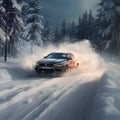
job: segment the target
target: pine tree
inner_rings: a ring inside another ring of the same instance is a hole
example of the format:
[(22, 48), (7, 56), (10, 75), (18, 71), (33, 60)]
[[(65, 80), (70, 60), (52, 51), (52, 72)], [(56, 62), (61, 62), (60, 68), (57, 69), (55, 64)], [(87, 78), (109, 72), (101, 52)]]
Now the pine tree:
[(66, 37), (67, 35), (67, 29), (66, 20), (64, 19), (62, 23), (62, 24), (61, 28), (62, 26), (61, 31), (61, 35), (62, 39)]
[(98, 49), (104, 50), (105, 48), (105, 46), (106, 42), (111, 38), (107, 36), (103, 36), (103, 34), (106, 28), (109, 24), (110, 21), (108, 22), (105, 16), (105, 11), (103, 7), (104, 5), (104, 0), (101, 0), (99, 4), (97, 4), (101, 7), (97, 10), (98, 12), (98, 13), (96, 21), (97, 25), (96, 23), (97, 28), (97, 32), (98, 34), (97, 35), (96, 44), (98, 47)]
[(41, 10), (40, 1), (36, 0), (32, 1), (34, 0), (30, 0), (29, 2), (28, 0), (28, 5), (27, 9), (28, 7), (26, 14), (26, 19), (27, 17), (26, 22), (27, 29), (26, 32), (27, 30), (26, 37), (27, 41), (30, 42), (31, 46), (31, 52), (33, 52), (34, 45), (41, 46), (43, 46), (43, 40), (42, 42), (41, 32), (43, 28), (43, 22), (42, 24), (43, 17), (41, 15)]
[(2, 5), (3, 0), (2, 2), (2, 0), (0, 2), (0, 56), (3, 56), (4, 52), (4, 43), (6, 38), (5, 37), (5, 27), (4, 29), (5, 24), (5, 20), (3, 18), (5, 9), (4, 8)]
[(54, 33), (53, 45), (54, 44), (56, 46), (60, 44), (61, 43), (61, 39), (60, 32), (59, 33), (57, 26)]
[(19, 52), (19, 48), (21, 43), (22, 36), (25, 28), (24, 27), (23, 17), (22, 19), (23, 16), (22, 16), (20, 12), (18, 16), (17, 14), (14, 20), (14, 23), (12, 27), (11, 31), (10, 35), (11, 33), (11, 41), (12, 45), (11, 49), (12, 53), (14, 56), (15, 57), (17, 57), (17, 52)]
[(98, 24), (97, 26), (98, 23), (94, 16), (93, 15), (92, 11), (91, 9), (88, 15), (88, 20), (87, 24), (88, 28), (88, 37), (87, 37), (90, 41), (92, 43), (93, 47), (97, 48), (96, 45), (97, 47), (97, 42), (98, 32), (97, 34)]
[[(106, 45), (104, 49), (106, 49), (112, 52), (113, 53), (120, 54), (120, 1), (118, 0), (105, 0), (107, 1), (101, 0), (101, 3), (100, 1), (99, 6), (101, 6), (101, 9), (99, 11), (99, 16), (100, 20), (102, 20), (104, 24), (101, 25), (102, 30), (103, 30), (102, 34), (102, 38), (105, 40), (106, 38), (107, 43), (106, 41)], [(109, 42), (109, 46), (108, 44)], [(100, 32), (100, 29), (99, 30)]]
[[(15, 26), (15, 25), (20, 23), (19, 19), (16, 23), (16, 19), (17, 19), (19, 15), (20, 18), (21, 8), (15, 0), (1, 0), (0, 5), (0, 11), (1, 15), (0, 16), (0, 20), (2, 24), (1, 23), (0, 27), (3, 32), (1, 32), (5, 34), (3, 34), (5, 37), (5, 45), (4, 47), (5, 51), (4, 55), (5, 53), (5, 61), (7, 58), (7, 54), (11, 55), (9, 56), (14, 56), (15, 51), (14, 53), (13, 50), (15, 47), (15, 42), (17, 42), (17, 41), (19, 37), (20, 36), (14, 35), (14, 34), (13, 30), (18, 31), (18, 30)], [(11, 36), (15, 36), (14, 39), (13, 41), (13, 37)], [(20, 30), (19, 32), (21, 32)]]
[(76, 25), (74, 21), (70, 24), (69, 23), (69, 27), (68, 31), (71, 43), (72, 42), (74, 41), (72, 40), (76, 38)]
[(93, 16), (91, 9), (88, 16), (88, 36), (89, 40), (93, 40), (95, 36), (94, 35), (95, 30), (94, 32), (95, 29), (95, 25), (94, 27), (95, 21), (95, 20)]
[(89, 33), (88, 28), (88, 14), (86, 10), (82, 17), (81, 28), (81, 39), (89, 39), (88, 36), (88, 31)]
[(42, 31), (42, 39), (45, 46), (50, 45), (48, 44), (52, 44), (54, 37), (53, 27), (51, 26), (48, 20), (47, 20), (44, 25), (44, 29)]
[(82, 39), (82, 20), (81, 16), (79, 16), (77, 28), (76, 26), (76, 38), (80, 40)]

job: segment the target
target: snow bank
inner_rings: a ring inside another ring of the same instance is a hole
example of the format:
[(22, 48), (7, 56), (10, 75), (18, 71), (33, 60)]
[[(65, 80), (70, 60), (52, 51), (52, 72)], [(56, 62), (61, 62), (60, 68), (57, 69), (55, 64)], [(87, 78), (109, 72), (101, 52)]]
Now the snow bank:
[[(0, 84), (5, 82), (11, 80), (11, 77), (6, 68), (7, 68), (8, 64), (6, 62), (2, 61), (0, 61)], [(2, 59), (1, 57), (0, 59)]]
[(5, 82), (11, 80), (11, 77), (7, 71), (7, 70), (4, 69), (0, 69), (0, 84)]
[(12, 80), (13, 76), (15, 76), (15, 75), (18, 70), (16, 69), (19, 69), (19, 73), (18, 73), (19, 75), (21, 70), (20, 67), (20, 62), (18, 60), (11, 58), (8, 57), (8, 60), (6, 61), (5, 62), (3, 58), (0, 58), (0, 83)]
[(107, 75), (103, 81), (102, 80), (102, 85), (99, 90), (97, 96), (96, 94), (95, 100), (91, 114), (90, 119), (91, 120), (119, 120), (120, 118), (120, 73), (119, 75), (120, 68), (120, 64), (117, 62), (108, 62), (107, 64), (108, 70)]

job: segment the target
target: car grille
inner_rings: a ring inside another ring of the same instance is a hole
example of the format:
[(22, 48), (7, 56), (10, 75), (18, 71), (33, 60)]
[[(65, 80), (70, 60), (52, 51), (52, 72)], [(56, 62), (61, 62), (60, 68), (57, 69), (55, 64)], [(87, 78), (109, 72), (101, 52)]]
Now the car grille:
[(39, 67), (53, 67), (53, 64), (49, 64), (41, 63), (40, 62)]
[(56, 72), (52, 69), (38, 69), (37, 72), (45, 74), (43, 73), (51, 74), (49, 73), (53, 73)]

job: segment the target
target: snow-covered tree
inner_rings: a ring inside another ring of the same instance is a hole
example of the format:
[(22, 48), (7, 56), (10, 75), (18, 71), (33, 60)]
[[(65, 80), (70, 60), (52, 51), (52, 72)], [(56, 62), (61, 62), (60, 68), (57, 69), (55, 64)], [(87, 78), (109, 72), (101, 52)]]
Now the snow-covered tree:
[(41, 16), (41, 10), (40, 1), (38, 0), (29, 0), (28, 3), (27, 9), (26, 12), (26, 31), (25, 35), (26, 33), (26, 37), (27, 41), (31, 44), (31, 52), (33, 52), (33, 49), (34, 45), (39, 46), (43, 46), (42, 36), (41, 35), (41, 31), (43, 28), (43, 24), (42, 22), (43, 16)]
[[(101, 8), (99, 10), (99, 16), (100, 22), (102, 22), (100, 30), (99, 28), (99, 32), (103, 33), (102, 34), (102, 37), (105, 41), (105, 38), (107, 42), (106, 43), (106, 47), (104, 48), (114, 53), (120, 54), (120, 1), (118, 0), (101, 0), (101, 3), (100, 1), (99, 5)], [(109, 46), (108, 44), (109, 42)]]
[(86, 10), (83, 15), (82, 20), (81, 28), (82, 30), (81, 35), (82, 39), (89, 39), (88, 36), (88, 31), (89, 33), (88, 26), (88, 12)]
[(54, 35), (53, 44), (57, 46), (60, 42), (61, 44), (61, 38), (60, 33), (57, 27), (56, 28), (54, 32)]
[(91, 9), (88, 15), (88, 38), (91, 40), (95, 39), (96, 28), (95, 24), (96, 26), (95, 22), (96, 24), (95, 17), (94, 19), (92, 11)]
[(61, 37), (64, 38), (66, 37), (67, 33), (67, 29), (66, 20), (64, 19), (61, 26), (62, 27), (61, 30)]
[(75, 39), (76, 33), (76, 25), (74, 21), (70, 24), (69, 25), (68, 32), (71, 39), (71, 41), (74, 37)]
[(78, 24), (76, 28), (77, 29), (76, 32), (76, 37), (78, 40), (87, 39), (88, 39), (88, 31), (89, 33), (88, 24), (88, 13), (86, 10), (80, 18), (79, 16), (78, 23)]
[[(60, 37), (59, 38), (62, 38), (60, 39), (58, 39), (56, 40), (60, 42), (59, 43), (65, 42), (64, 39), (65, 37), (70, 38), (72, 39), (69, 39), (69, 42), (75, 42), (80, 41), (84, 39), (90, 39), (92, 43), (94, 40), (95, 42), (96, 36), (96, 28), (97, 24), (96, 26), (96, 21), (92, 13), (92, 11), (89, 12), (89, 14), (86, 10), (80, 18), (79, 16), (78, 23), (75, 23), (74, 21), (71, 23), (67, 23), (65, 19), (63, 20), (60, 32), (61, 33), (60, 35), (58, 31), (60, 30), (57, 30), (57, 34), (55, 33), (56, 35), (55, 36), (58, 36), (58, 33)], [(58, 38), (58, 37), (55, 37), (57, 38)], [(62, 40), (60, 41), (58, 40)]]
[(47, 20), (44, 25), (44, 29), (42, 31), (42, 39), (45, 46), (46, 46), (50, 44), (52, 44), (54, 37), (54, 32), (53, 28), (50, 24), (48, 20)]
[(82, 33), (82, 20), (81, 16), (79, 16), (78, 23), (78, 24), (76, 28), (76, 38), (78, 39), (82, 39), (82, 35), (81, 37)]
[(4, 47), (4, 43), (6, 38), (5, 35), (5, 25), (4, 14), (5, 10), (3, 6), (2, 5), (3, 1), (1, 0), (0, 1), (0, 54), (2, 57), (4, 50), (3, 52)]
[[(6, 58), (8, 53), (11, 56), (15, 56), (15, 54), (17, 50), (15, 46), (17, 45), (17, 42), (20, 36), (20, 33), (23, 31), (19, 29), (18, 30), (18, 25), (20, 29), (22, 19), (20, 19), (21, 17), (21, 11), (22, 7), (18, 4), (16, 0), (1, 0), (0, 3), (0, 26), (1, 36), (0, 40), (1, 38), (4, 42), (5, 48), (4, 47), (6, 56)], [(15, 34), (15, 33), (19, 33), (19, 34)], [(14, 36), (16, 37), (13, 37)]]
[(17, 52), (19, 52), (19, 48), (21, 43), (22, 34), (23, 34), (25, 28), (24, 27), (24, 23), (21, 15), (16, 15), (15, 20), (14, 18), (14, 23), (11, 30), (10, 35), (11, 33), (11, 41), (12, 45), (11, 50), (15, 58), (17, 56)]

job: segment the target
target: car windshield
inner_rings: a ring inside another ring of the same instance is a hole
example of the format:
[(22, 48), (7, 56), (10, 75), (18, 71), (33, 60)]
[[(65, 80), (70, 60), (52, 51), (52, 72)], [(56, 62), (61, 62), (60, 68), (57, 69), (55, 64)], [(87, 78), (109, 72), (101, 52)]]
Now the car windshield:
[(62, 59), (67, 59), (67, 54), (63, 53), (52, 53), (50, 54), (44, 58), (49, 58)]

